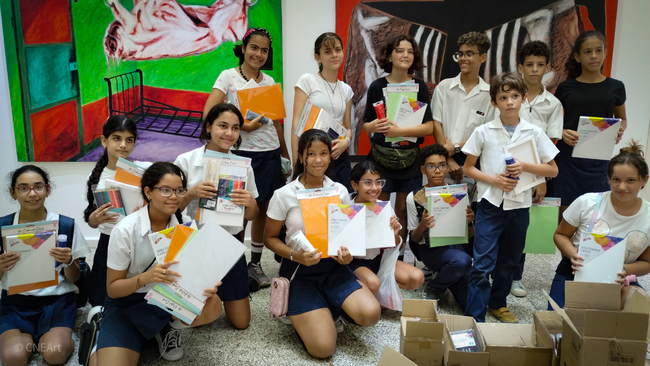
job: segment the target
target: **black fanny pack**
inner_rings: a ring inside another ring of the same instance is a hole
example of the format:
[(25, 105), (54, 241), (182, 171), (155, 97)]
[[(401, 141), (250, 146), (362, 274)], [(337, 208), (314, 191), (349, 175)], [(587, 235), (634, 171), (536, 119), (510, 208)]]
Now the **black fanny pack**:
[(419, 147), (408, 149), (392, 148), (373, 144), (371, 149), (371, 153), (374, 159), (385, 168), (393, 170), (400, 170), (412, 166), (419, 154)]

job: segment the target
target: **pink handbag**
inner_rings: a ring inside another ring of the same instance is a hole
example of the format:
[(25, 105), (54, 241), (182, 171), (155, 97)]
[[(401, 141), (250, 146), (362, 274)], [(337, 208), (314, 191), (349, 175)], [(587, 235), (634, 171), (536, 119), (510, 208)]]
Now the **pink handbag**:
[(283, 277), (274, 277), (271, 284), (270, 305), (270, 318), (272, 319), (286, 315), (288, 311), (289, 293), (290, 283), (295, 276), (299, 266), (297, 266), (290, 280)]

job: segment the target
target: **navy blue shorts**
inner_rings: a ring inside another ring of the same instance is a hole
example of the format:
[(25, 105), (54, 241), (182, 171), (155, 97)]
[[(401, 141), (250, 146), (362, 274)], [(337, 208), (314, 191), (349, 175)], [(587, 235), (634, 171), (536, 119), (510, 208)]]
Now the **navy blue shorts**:
[(420, 187), (422, 187), (422, 176), (420, 175), (414, 178), (406, 179), (398, 179), (386, 178), (386, 183), (381, 192), (387, 192), (391, 193), (396, 192), (411, 192)]
[(222, 284), (218, 289), (217, 294), (222, 301), (231, 301), (240, 300), (249, 297), (248, 270), (245, 255), (243, 255), (231, 269), (222, 280)]
[(145, 293), (134, 293), (123, 298), (113, 299), (107, 296), (104, 307), (104, 313), (98, 334), (97, 349), (112, 347), (124, 348), (133, 350), (140, 353), (146, 342), (151, 339), (164, 328), (164, 326), (172, 319), (170, 314), (154, 305), (147, 304), (145, 298)]
[(8, 295), (7, 291), (3, 290), (0, 299), (0, 334), (13, 329), (17, 329), (22, 333), (30, 334), (36, 343), (42, 335), (48, 332), (51, 328), (60, 327), (65, 327), (73, 329), (77, 313), (77, 307), (76, 303), (77, 295), (74, 293), (68, 293), (63, 295), (49, 296), (44, 296)]
[(235, 154), (244, 157), (251, 158), (251, 164), (255, 177), (255, 181), (259, 195), (255, 201), (259, 202), (269, 201), (272, 197), (274, 192), (285, 185), (286, 181), (282, 172), (281, 163), (281, 153), (279, 148), (275, 150), (259, 152), (243, 151), (234, 151)]
[[(329, 309), (334, 320), (341, 316), (341, 308), (344, 301), (355, 291), (362, 288), (352, 270), (347, 266), (338, 264), (333, 258), (323, 258), (318, 264), (310, 267), (300, 266), (293, 281), (291, 281), (289, 295), (288, 316), (298, 315), (318, 309), (325, 308)], [(298, 263), (283, 260), (280, 271), (280, 276), (290, 279)]]
[(382, 256), (378, 255), (373, 259), (360, 259), (354, 258), (348, 266), (353, 272), (357, 269), (361, 267), (365, 267), (369, 269), (374, 273), (377, 274), (379, 270)]

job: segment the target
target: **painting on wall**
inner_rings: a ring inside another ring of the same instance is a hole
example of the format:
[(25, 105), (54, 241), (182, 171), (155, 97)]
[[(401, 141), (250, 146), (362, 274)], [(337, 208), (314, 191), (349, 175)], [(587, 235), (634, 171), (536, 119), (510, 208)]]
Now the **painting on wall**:
[[(377, 54), (390, 36), (408, 33), (415, 38), (423, 56), (424, 69), (416, 72), (415, 77), (422, 79), (428, 84), (430, 97), (436, 85), (445, 78), (455, 77), (460, 71), (453, 54), (458, 49), (457, 40), (460, 35), (472, 31), (485, 31), (492, 43), (486, 63), (481, 67), (480, 76), (489, 83), (490, 78), (503, 72), (517, 70), (517, 54), (522, 45), (532, 40), (542, 40), (552, 48), (551, 70), (542, 80), (552, 93), (559, 83), (565, 79), (564, 65), (571, 54), (571, 47), (578, 34), (586, 30), (598, 30), (607, 36), (608, 52), (604, 73), (610, 75), (618, 0), (546, 0), (525, 2), (512, 0), (429, 0), (409, 1), (363, 0), (357, 1), (337, 0), (336, 17), (336, 30), (343, 40), (346, 51), (346, 62), (340, 76), (354, 90), (352, 124), (353, 136), (350, 154), (359, 160), (369, 153), (370, 147), (368, 136), (362, 128), (362, 120), (366, 102), (366, 91), (371, 82), (388, 74), (377, 64)], [(428, 136), (423, 144), (434, 143), (433, 136)]]
[(219, 0), (115, 0), (93, 1), (53, 0), (0, 0), (12, 111), (18, 161), (96, 161), (103, 151), (100, 142), (103, 124), (110, 115), (123, 114), (132, 118), (138, 126), (138, 139), (131, 158), (144, 161), (173, 161), (177, 155), (198, 147), (202, 110), (217, 77), (221, 71), (239, 65), (232, 49), (251, 27), (265, 27), (275, 39), (263, 71), (282, 83), (282, 44), (281, 1)]

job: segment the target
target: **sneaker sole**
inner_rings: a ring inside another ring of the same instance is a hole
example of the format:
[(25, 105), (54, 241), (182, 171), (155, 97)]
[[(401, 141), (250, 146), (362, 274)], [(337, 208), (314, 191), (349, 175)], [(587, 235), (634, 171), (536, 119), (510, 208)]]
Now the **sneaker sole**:
[(516, 297), (525, 297), (527, 296), (527, 292), (520, 292), (516, 290), (511, 290), (511, 294)]

